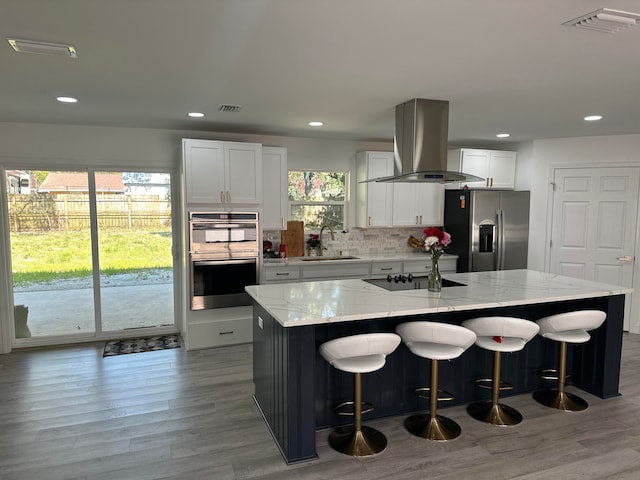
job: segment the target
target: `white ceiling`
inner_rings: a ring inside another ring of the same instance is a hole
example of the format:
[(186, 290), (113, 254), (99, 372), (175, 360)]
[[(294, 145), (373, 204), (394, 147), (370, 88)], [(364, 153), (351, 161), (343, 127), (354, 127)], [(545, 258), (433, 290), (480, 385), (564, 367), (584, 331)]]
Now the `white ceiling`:
[[(640, 25), (610, 35), (566, 27), (561, 23), (603, 7), (639, 13), (640, 0), (93, 0), (0, 0), (0, 121), (51, 123), (244, 132), (365, 140), (389, 140), (393, 137), (394, 105), (415, 97), (450, 100), (450, 142), (458, 144), (496, 144), (495, 133), (506, 131), (512, 135), (508, 142), (541, 138), (640, 133)], [(13, 37), (73, 44), (79, 53), (76, 59), (13, 52), (5, 37)], [(240, 113), (221, 113), (216, 110), (220, 103), (243, 105)], [(70, 106), (54, 101), (59, 94), (79, 97), (79, 103)], [(605, 116), (601, 122), (585, 123), (582, 116), (595, 113)], [(189, 119), (185, 113), (198, 110), (208, 115), (203, 119)], [(326, 123), (321, 129), (311, 129), (306, 122), (318, 119)]]

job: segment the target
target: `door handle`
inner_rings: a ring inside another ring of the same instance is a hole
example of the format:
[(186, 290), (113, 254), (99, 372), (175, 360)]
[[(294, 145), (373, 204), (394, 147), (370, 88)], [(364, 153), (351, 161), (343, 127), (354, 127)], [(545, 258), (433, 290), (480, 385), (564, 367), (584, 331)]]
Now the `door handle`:
[(626, 255), (626, 256), (617, 257), (617, 260), (625, 262), (630, 263), (633, 261), (634, 257), (630, 255)]

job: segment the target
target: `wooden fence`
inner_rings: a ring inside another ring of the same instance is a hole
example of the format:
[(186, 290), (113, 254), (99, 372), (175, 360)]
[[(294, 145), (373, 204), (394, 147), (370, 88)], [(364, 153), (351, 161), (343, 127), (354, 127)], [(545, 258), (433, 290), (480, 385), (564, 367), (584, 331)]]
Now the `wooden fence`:
[[(89, 200), (87, 195), (79, 194), (66, 194), (62, 195), (40, 194), (23, 195), (19, 194), (9, 194), (8, 199), (10, 232), (40, 232), (90, 229)], [(171, 201), (156, 195), (109, 195), (98, 195), (96, 202), (98, 223), (100, 228), (128, 229), (163, 229), (170, 228), (171, 220)]]

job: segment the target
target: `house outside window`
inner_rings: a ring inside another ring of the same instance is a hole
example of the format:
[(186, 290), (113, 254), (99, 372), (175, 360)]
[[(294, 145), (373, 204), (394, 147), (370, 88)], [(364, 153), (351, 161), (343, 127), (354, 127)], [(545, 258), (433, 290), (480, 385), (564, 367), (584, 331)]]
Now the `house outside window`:
[(305, 231), (319, 231), (323, 225), (327, 225), (334, 230), (344, 230), (346, 218), (346, 192), (348, 176), (346, 172), (312, 171), (288, 171), (288, 187), (290, 211), (290, 220), (304, 221)]

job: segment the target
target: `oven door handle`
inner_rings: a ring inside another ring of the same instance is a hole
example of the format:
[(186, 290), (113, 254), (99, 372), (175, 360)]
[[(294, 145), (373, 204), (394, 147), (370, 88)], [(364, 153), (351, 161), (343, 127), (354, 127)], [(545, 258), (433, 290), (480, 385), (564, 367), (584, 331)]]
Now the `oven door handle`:
[(202, 266), (217, 265), (223, 263), (227, 265), (232, 264), (232, 265), (251, 264), (257, 261), (254, 259), (242, 259), (238, 260), (207, 260), (195, 261), (193, 262), (195, 266)]

